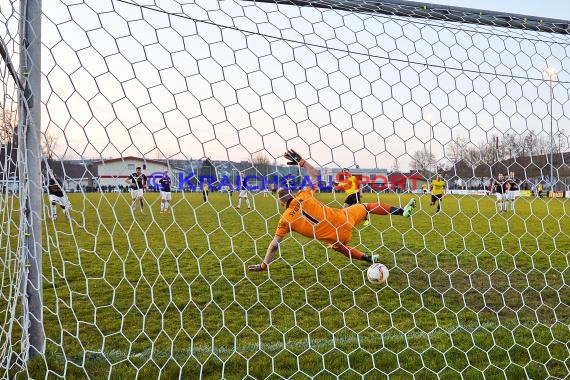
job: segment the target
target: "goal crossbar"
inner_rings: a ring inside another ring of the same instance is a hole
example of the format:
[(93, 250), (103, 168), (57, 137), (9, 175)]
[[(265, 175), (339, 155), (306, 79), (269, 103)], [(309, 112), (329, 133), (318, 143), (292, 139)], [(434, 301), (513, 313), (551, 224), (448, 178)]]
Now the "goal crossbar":
[(259, 2), (265, 2), (275, 4), (293, 5), (305, 7), (326, 8), (358, 13), (371, 13), (414, 18), (457, 22), (480, 25), (491, 26), (568, 35), (570, 31), (570, 21), (532, 16), (477, 9), (426, 3), (396, 0), (384, 1), (350, 0), (320, 0), (316, 1), (300, 0), (255, 0)]

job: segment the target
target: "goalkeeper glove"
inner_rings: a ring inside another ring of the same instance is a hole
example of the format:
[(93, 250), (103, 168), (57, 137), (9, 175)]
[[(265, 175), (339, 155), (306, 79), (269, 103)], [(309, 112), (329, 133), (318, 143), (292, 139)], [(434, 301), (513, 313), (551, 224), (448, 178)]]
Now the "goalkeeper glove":
[(251, 265), (248, 267), (249, 271), (257, 271), (255, 272), (265, 271), (268, 267), (269, 266), (265, 263), (263, 262), (260, 264)]
[(284, 153), (284, 157), (288, 160), (290, 160), (286, 163), (289, 165), (298, 165), (302, 167), (304, 163), (304, 161), (300, 155), (292, 149), (289, 150)]

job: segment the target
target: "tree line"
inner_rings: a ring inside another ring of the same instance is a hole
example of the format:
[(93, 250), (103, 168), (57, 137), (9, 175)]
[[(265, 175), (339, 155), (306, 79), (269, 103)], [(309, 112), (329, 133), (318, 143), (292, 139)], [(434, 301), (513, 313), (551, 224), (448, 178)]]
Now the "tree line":
[(474, 168), (480, 165), (486, 165), (491, 166), (495, 163), (505, 160), (532, 156), (562, 153), (570, 148), (570, 134), (560, 129), (551, 139), (549, 135), (538, 135), (531, 131), (521, 134), (511, 132), (500, 135), (491, 135), (487, 138), (476, 143), (465, 137), (456, 137), (446, 144), (444, 158), (436, 159), (435, 155), (424, 148), (415, 152), (412, 156), (411, 169), (425, 175), (450, 169), (460, 162), (468, 167)]

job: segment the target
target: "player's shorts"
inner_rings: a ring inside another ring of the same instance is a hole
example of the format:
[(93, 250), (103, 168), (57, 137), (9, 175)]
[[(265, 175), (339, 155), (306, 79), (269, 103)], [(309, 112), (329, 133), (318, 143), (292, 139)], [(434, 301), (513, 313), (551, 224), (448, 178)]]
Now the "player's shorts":
[(346, 214), (347, 218), (347, 222), (337, 228), (337, 235), (336, 239), (325, 239), (325, 241), (334, 246), (334, 245), (339, 243), (346, 244), (351, 239), (352, 235), (353, 228), (357, 225), (364, 221), (368, 215), (368, 213), (365, 204), (356, 204), (343, 209)]
[(506, 199), (511, 200), (515, 200), (515, 191), (509, 191), (506, 195)]
[(62, 196), (62, 197), (56, 195), (50, 194), (49, 195), (49, 199), (50, 203), (61, 205), (61, 206), (66, 207), (69, 205), (69, 202), (66, 196)]
[(431, 197), (431, 202), (435, 203), (436, 202), (439, 200), (441, 200), (443, 198), (443, 194), (432, 194)]
[(354, 193), (347, 196), (347, 197), (344, 202), (344, 203), (350, 205), (348, 206), (354, 205), (360, 203), (360, 197), (359, 193)]
[(134, 199), (138, 198), (143, 197), (144, 192), (143, 189), (131, 189), (131, 194), (133, 199)]
[(506, 199), (507, 199), (507, 198), (506, 194), (502, 193), (496, 193), (496, 197), (497, 201), (502, 201)]
[(357, 225), (362, 222), (367, 218), (368, 214), (368, 212), (365, 205), (363, 204), (356, 204), (346, 208), (347, 213), (349, 222), (354, 226)]
[(171, 197), (171, 192), (163, 191), (161, 191), (161, 200), (171, 201), (169, 200), (173, 199)]
[(239, 197), (247, 198), (248, 194), (247, 196), (247, 190), (240, 190)]

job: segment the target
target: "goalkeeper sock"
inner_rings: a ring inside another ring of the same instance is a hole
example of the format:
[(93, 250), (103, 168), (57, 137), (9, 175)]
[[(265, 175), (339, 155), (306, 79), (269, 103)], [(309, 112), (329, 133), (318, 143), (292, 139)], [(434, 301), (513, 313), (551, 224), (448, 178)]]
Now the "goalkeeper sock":
[(333, 249), (341, 253), (347, 257), (350, 258), (372, 262), (372, 258), (355, 248), (346, 246), (342, 244), (335, 244), (334, 246), (333, 244)]
[(369, 203), (365, 204), (367, 211), (368, 211), (373, 214), (378, 215), (387, 215), (391, 214), (396, 215), (403, 215), (404, 211), (404, 209), (397, 207), (392, 206), (388, 204), (380, 203)]

